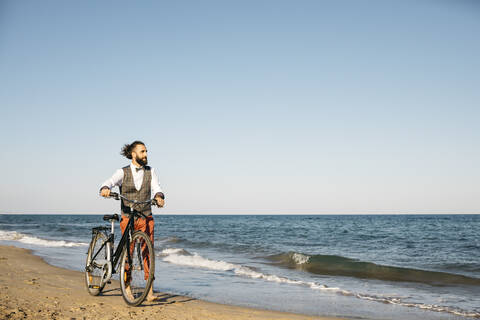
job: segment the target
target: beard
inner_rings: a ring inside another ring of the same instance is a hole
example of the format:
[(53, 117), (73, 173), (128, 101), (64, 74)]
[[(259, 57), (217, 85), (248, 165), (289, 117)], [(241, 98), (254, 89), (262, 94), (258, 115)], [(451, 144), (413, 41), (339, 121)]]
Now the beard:
[(143, 158), (144, 159), (137, 157), (136, 158), (136, 162), (142, 166), (144, 166), (148, 164), (148, 160), (147, 157)]

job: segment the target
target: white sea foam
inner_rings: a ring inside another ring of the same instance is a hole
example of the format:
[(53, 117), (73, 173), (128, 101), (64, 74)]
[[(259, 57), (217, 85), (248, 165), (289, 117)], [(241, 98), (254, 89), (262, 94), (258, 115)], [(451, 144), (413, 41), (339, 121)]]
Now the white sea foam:
[(266, 274), (256, 271), (249, 267), (218, 260), (214, 260), (203, 257), (195, 253), (192, 254), (183, 249), (177, 248), (169, 248), (163, 250), (159, 255), (163, 261), (179, 265), (201, 268), (219, 271), (231, 271), (237, 275), (256, 279), (260, 279), (272, 282), (306, 286), (316, 290), (343, 291), (338, 288), (333, 288), (313, 282), (307, 282), (298, 280), (294, 280), (279, 276)]
[(298, 253), (293, 253), (292, 258), (296, 264), (304, 264), (309, 262), (310, 258), (310, 256)]
[(189, 256), (191, 255), (187, 250), (179, 248), (166, 248), (168, 249), (164, 249), (159, 255), (159, 256), (164, 257), (171, 255), (184, 255)]
[[(220, 271), (232, 272), (237, 275), (272, 282), (303, 286), (308, 287), (314, 290), (328, 291), (337, 294), (354, 297), (360, 299), (403, 306), (406, 307), (412, 307), (439, 312), (445, 312), (466, 317), (480, 317), (480, 313), (474, 313), (458, 309), (451, 308), (443, 306), (417, 303), (412, 303), (404, 301), (398, 297), (394, 297), (377, 294), (379, 295), (357, 293), (350, 291), (334, 287), (329, 287), (325, 285), (314, 282), (310, 282), (290, 279), (275, 275), (266, 274), (256, 271), (249, 267), (223, 261), (210, 259), (201, 256), (196, 253), (192, 253), (180, 248), (167, 248), (157, 255), (164, 261), (174, 264)], [(298, 257), (292, 257), (297, 263), (302, 264), (308, 262), (309, 256), (298, 254)]]
[(43, 239), (33, 236), (24, 234), (14, 231), (4, 231), (0, 230), (0, 240), (17, 241), (22, 243), (47, 247), (70, 247), (87, 246), (87, 243), (79, 242), (74, 242), (62, 240), (51, 240)]

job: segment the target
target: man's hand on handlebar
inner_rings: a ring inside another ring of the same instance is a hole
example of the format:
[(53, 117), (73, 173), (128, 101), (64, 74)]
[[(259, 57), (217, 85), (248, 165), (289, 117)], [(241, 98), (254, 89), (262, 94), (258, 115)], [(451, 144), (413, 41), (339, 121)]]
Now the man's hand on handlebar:
[(164, 199), (161, 198), (160, 195), (156, 195), (154, 199), (156, 203), (155, 203), (159, 208), (163, 207), (165, 202)]
[(109, 197), (110, 195), (110, 189), (105, 187), (101, 189), (100, 194), (103, 197)]
[(111, 192), (109, 188), (105, 188), (101, 189), (100, 195), (104, 197), (109, 197), (113, 198), (117, 200), (123, 199), (134, 204), (141, 204), (150, 203), (160, 208), (164, 206), (164, 200), (160, 194), (156, 194), (154, 198), (150, 200), (144, 201), (140, 201), (132, 200), (128, 199), (121, 195), (115, 192)]

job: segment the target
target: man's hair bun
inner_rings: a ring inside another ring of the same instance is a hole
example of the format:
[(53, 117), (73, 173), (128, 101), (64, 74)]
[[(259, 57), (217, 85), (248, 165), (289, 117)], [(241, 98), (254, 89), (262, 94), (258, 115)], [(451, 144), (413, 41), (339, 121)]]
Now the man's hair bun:
[(138, 145), (146, 145), (141, 141), (137, 141), (139, 140), (135, 141), (130, 144), (125, 144), (122, 148), (120, 154), (124, 156), (128, 159), (132, 159), (132, 152), (134, 148)]

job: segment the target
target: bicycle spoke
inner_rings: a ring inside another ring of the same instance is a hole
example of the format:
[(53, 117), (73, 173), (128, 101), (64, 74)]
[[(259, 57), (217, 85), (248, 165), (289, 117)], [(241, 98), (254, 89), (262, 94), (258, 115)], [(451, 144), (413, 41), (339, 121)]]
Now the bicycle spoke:
[(104, 272), (103, 267), (107, 257), (107, 250), (104, 244), (106, 240), (106, 236), (101, 233), (97, 233), (93, 239), (88, 251), (87, 256), (85, 275), (85, 279), (86, 285), (88, 292), (92, 295), (98, 295), (102, 290), (105, 284), (103, 280)]
[[(121, 280), (122, 290), (124, 294), (124, 298), (127, 303), (131, 305), (137, 305), (144, 301), (153, 280), (154, 257), (153, 248), (150, 240), (144, 232), (135, 232), (132, 239), (128, 252), (125, 250), (122, 263), (123, 276)], [(128, 256), (131, 256), (131, 263), (128, 263)]]

